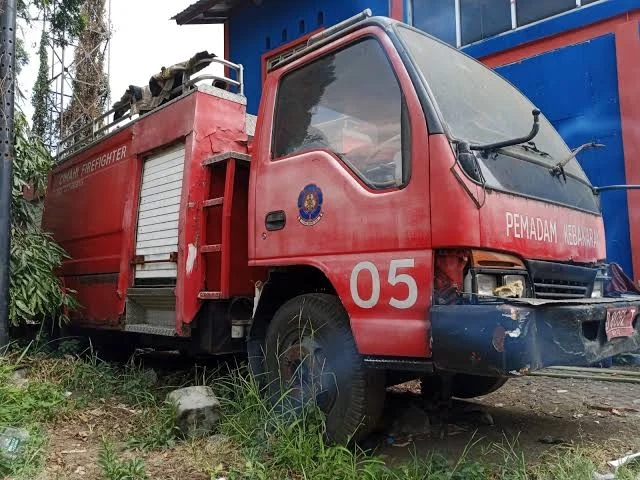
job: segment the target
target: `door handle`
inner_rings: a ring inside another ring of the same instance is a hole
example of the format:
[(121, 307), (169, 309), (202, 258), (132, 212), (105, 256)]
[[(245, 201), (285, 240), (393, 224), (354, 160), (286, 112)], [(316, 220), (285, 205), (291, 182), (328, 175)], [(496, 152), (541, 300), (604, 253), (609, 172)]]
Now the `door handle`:
[(271, 212), (266, 215), (265, 224), (267, 231), (275, 231), (280, 230), (284, 228), (286, 224), (286, 215), (284, 211), (280, 210), (281, 211), (275, 211)]

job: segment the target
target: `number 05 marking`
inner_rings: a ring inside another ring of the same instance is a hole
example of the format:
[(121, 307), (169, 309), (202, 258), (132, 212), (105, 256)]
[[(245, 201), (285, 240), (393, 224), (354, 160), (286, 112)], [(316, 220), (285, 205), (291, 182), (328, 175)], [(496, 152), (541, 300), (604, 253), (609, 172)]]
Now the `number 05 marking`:
[[(366, 261), (357, 264), (353, 269), (350, 280), (350, 286), (351, 294), (355, 304), (360, 307), (368, 309), (372, 308), (378, 304), (380, 296), (380, 277), (378, 269), (372, 262)], [(390, 299), (389, 304), (393, 307), (399, 309), (408, 309), (415, 305), (418, 295), (418, 289), (415, 279), (410, 275), (406, 273), (397, 274), (399, 268), (414, 268), (414, 259), (397, 259), (390, 262), (388, 277), (387, 281), (392, 286), (403, 284), (407, 285), (408, 289), (408, 297), (402, 300), (394, 298)], [(362, 298), (358, 289), (358, 282), (359, 276), (362, 271), (368, 271), (371, 278), (371, 292), (368, 299)]]

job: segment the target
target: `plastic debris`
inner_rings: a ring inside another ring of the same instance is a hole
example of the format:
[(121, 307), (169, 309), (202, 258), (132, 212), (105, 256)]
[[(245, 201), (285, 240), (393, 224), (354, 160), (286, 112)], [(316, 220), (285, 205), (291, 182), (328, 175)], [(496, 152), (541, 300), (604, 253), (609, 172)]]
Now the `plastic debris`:
[(10, 458), (14, 458), (18, 456), (22, 450), (24, 444), (29, 440), (29, 434), (27, 430), (23, 429), (18, 429), (10, 427), (3, 427), (0, 431), (0, 453)]
[(607, 462), (608, 465), (613, 468), (616, 469), (621, 466), (629, 462), (630, 461), (640, 457), (640, 452), (638, 453), (630, 454), (615, 460)]
[(593, 472), (592, 480), (615, 480), (615, 475), (610, 473), (606, 474), (601, 474), (597, 472)]

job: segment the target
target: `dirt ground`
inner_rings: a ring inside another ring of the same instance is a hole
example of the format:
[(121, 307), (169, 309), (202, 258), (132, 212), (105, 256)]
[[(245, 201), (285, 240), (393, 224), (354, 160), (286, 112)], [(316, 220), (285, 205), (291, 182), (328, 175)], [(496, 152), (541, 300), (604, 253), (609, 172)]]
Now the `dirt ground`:
[(108, 439), (113, 445), (120, 459), (128, 459), (135, 457), (144, 460), (146, 471), (150, 479), (176, 480), (180, 479), (209, 480), (217, 464), (230, 459), (234, 455), (233, 446), (226, 441), (217, 439), (215, 435), (210, 438), (191, 443), (183, 443), (173, 448), (145, 453), (137, 451), (127, 451), (122, 442), (139, 412), (122, 405), (110, 406), (105, 403), (93, 406), (60, 421), (49, 429), (48, 457), (44, 471), (36, 480), (63, 480), (83, 479), (100, 480), (104, 478), (97, 462), (103, 439)]
[[(468, 401), (456, 400), (448, 415), (447, 433), (443, 435), (443, 411), (427, 411), (420, 400), (418, 382), (411, 382), (389, 390), (383, 430), (370, 438), (366, 447), (375, 449), (392, 463), (400, 462), (411, 455), (426, 455), (434, 449), (453, 459), (457, 458), (471, 442), (479, 441), (469, 455), (490, 459), (492, 453), (486, 448), (493, 443), (516, 442), (531, 462), (558, 443), (594, 443), (600, 447), (602, 459), (614, 459), (640, 447), (640, 385), (608, 382), (534, 377), (511, 379), (502, 389), (488, 396)], [(49, 454), (45, 471), (37, 480), (80, 479), (102, 479), (96, 464), (103, 436), (118, 444), (140, 413), (123, 405), (110, 405), (105, 402), (84, 409), (59, 422), (50, 429)], [(214, 437), (195, 443), (182, 444), (174, 448), (145, 454), (135, 452), (136, 456), (144, 460), (150, 479), (209, 479), (217, 463), (227, 461), (234, 453), (232, 444)], [(126, 458), (134, 453), (120, 452)]]
[[(553, 445), (594, 443), (599, 446), (602, 458), (614, 459), (631, 450), (637, 451), (640, 446), (640, 384), (633, 384), (586, 380), (537, 377), (523, 377), (509, 380), (505, 386), (490, 395), (471, 400), (455, 400), (449, 415), (448, 431), (443, 438), (442, 413), (428, 414), (418, 396), (419, 386), (416, 381), (392, 388), (388, 396), (386, 413), (388, 426), (378, 440), (381, 453), (393, 459), (401, 459), (413, 454), (424, 455), (435, 448), (450, 457), (458, 457), (471, 442), (478, 440), (478, 446), (470, 453), (486, 459), (487, 451), (484, 447), (493, 443), (516, 442), (529, 460), (536, 460)], [(403, 416), (402, 411), (410, 412)]]

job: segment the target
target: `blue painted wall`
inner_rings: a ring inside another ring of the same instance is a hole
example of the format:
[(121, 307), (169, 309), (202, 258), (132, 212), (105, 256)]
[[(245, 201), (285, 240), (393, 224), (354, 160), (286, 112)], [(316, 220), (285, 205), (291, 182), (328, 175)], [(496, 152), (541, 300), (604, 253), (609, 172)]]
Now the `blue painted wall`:
[[(352, 0), (343, 2), (335, 0), (270, 0), (259, 7), (255, 6), (247, 7), (229, 20), (230, 60), (245, 65), (245, 84), (248, 100), (248, 113), (257, 114), (262, 86), (261, 56), (266, 52), (289, 42), (321, 27), (328, 27), (360, 12), (367, 8), (371, 8), (374, 15), (389, 15), (389, 0)], [(323, 14), (323, 25), (318, 24), (318, 12)], [(300, 21), (304, 21), (304, 32), (300, 32)], [(282, 37), (285, 28), (287, 34), (285, 42)], [(266, 38), (270, 38), (270, 45), (268, 49)]]
[(582, 7), (531, 25), (522, 27), (485, 40), (463, 48), (465, 53), (478, 58), (483, 57), (547, 37), (582, 27), (640, 8), (640, 0), (607, 0), (600, 3), (586, 5)]
[[(626, 184), (619, 103), (615, 43), (615, 36), (611, 34), (583, 43), (569, 46), (496, 69), (499, 73), (511, 81), (541, 109), (558, 130), (571, 148), (593, 140), (606, 144), (607, 148), (583, 153), (579, 158), (581, 165), (593, 183), (597, 185)], [(620, 263), (627, 274), (632, 274), (631, 252), (627, 198), (625, 191), (603, 193), (601, 197), (607, 238), (607, 248), (609, 259)]]

